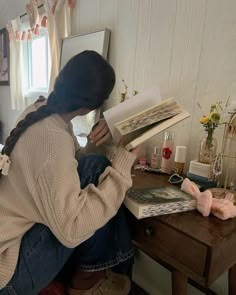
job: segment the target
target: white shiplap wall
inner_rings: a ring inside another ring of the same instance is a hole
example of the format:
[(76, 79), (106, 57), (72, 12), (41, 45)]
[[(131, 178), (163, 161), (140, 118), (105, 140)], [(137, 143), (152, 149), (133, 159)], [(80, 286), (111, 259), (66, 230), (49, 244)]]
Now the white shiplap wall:
[[(234, 0), (110, 0), (79, 0), (74, 12), (73, 33), (76, 34), (99, 30), (107, 26), (112, 32), (109, 59), (116, 71), (117, 83), (111, 98), (107, 103), (107, 108), (119, 102), (118, 89), (122, 89), (121, 79), (125, 80), (129, 88), (130, 96), (134, 90), (142, 91), (156, 85), (160, 86), (162, 98), (173, 96), (177, 97), (182, 105), (192, 114), (192, 118), (180, 123), (171, 129), (175, 132), (175, 144), (183, 144), (189, 146), (188, 160), (192, 159), (197, 157), (199, 140), (204, 134), (202, 126), (198, 122), (201, 112), (195, 103), (200, 102), (204, 110), (208, 111), (211, 103), (221, 100), (225, 101), (230, 93), (232, 100), (236, 95), (236, 68), (235, 64), (236, 58), (236, 19), (235, 14), (236, 4)], [(149, 155), (153, 145), (162, 145), (163, 133), (149, 141), (147, 149)], [(219, 127), (215, 135), (219, 137), (219, 145), (221, 144), (220, 137), (222, 132)]]

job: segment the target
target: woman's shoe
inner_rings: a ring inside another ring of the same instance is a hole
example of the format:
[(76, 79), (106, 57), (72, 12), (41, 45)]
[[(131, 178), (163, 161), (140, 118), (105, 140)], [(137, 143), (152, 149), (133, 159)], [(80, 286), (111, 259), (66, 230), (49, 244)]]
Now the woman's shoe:
[(69, 287), (68, 294), (71, 295), (128, 295), (129, 291), (130, 291), (131, 285), (129, 278), (127, 276), (115, 273), (110, 270), (106, 270), (106, 277), (94, 285), (91, 289), (87, 290), (78, 290), (70, 288)]

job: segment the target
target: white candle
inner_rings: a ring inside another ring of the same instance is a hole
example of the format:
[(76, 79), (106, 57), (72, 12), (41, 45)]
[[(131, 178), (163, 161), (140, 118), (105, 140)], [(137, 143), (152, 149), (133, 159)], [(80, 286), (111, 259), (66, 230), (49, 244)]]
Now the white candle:
[(187, 148), (186, 146), (176, 146), (175, 158), (175, 162), (180, 163), (185, 163), (186, 160)]

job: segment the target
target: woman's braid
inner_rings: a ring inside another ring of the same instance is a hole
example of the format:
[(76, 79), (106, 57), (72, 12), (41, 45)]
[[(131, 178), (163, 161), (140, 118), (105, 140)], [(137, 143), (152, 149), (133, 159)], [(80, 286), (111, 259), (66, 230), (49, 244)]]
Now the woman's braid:
[(54, 113), (55, 113), (55, 110), (51, 107), (47, 105), (43, 105), (37, 110), (26, 115), (26, 117), (18, 123), (16, 127), (12, 130), (10, 134), (6, 140), (4, 148), (3, 148), (1, 153), (10, 156), (11, 153), (14, 148), (15, 145), (22, 134), (26, 131), (28, 127), (32, 126), (35, 123), (49, 116)]

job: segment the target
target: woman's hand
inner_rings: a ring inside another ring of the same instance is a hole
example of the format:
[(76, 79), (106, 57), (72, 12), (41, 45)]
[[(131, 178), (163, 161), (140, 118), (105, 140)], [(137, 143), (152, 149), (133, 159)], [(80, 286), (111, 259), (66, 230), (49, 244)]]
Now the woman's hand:
[[(122, 136), (117, 146), (120, 147), (126, 148), (125, 147), (127, 144), (127, 138), (126, 136)], [(139, 145), (133, 149), (131, 150), (128, 151), (130, 152), (136, 155), (136, 157), (139, 153), (143, 145), (141, 144)]]
[(97, 146), (98, 146), (104, 143), (112, 138), (112, 136), (109, 129), (107, 124), (105, 120), (106, 119), (100, 119), (92, 128), (92, 130), (89, 135), (90, 141), (96, 145)]

